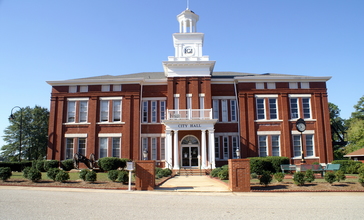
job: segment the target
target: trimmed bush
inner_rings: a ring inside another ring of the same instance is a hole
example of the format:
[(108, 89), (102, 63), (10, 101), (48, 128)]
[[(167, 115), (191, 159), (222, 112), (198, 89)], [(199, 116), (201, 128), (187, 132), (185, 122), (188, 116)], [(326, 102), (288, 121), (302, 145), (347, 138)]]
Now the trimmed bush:
[(59, 182), (63, 182), (62, 183), (70, 179), (69, 173), (65, 171), (61, 170), (60, 170), (56, 176), (55, 179), (55, 181)]
[(121, 168), (121, 162), (120, 158), (112, 157), (103, 157), (105, 158), (101, 158), (98, 160), (98, 164), (99, 168), (103, 170), (104, 171), (117, 170), (120, 166)]
[(358, 174), (363, 173), (364, 173), (364, 164), (361, 164), (357, 171), (358, 171)]
[(44, 160), (37, 160), (36, 163), (36, 169), (40, 171), (41, 172), (45, 172), (44, 166), (45, 162)]
[(59, 161), (57, 160), (47, 160), (49, 161), (45, 161), (44, 164), (44, 170), (47, 172), (49, 169), (54, 168), (58, 168), (59, 166)]
[(274, 179), (278, 182), (282, 182), (285, 176), (285, 174), (281, 172), (276, 173), (274, 175)]
[(344, 172), (345, 173), (351, 173), (349, 174), (356, 173), (354, 174), (358, 173), (358, 170), (362, 164), (363, 163), (359, 161), (347, 160), (336, 160), (331, 162), (333, 163), (331, 164), (340, 164), (340, 170)]
[(364, 187), (364, 172), (360, 172), (362, 173), (359, 173), (359, 180), (358, 180), (360, 184)]
[(223, 169), (220, 167), (213, 169), (210, 174), (211, 177), (218, 177), (218, 173)]
[(331, 184), (332, 184), (336, 181), (336, 177), (335, 173), (331, 172), (326, 172), (324, 178), (325, 178), (325, 182), (326, 181)]
[(30, 168), (29, 171), (28, 171), (26, 176), (28, 177), (25, 177), (33, 182), (37, 182), (35, 181), (41, 180), (42, 175), (40, 171), (38, 169), (34, 168)]
[(119, 171), (119, 172), (117, 180), (118, 182), (127, 183), (128, 183), (129, 179), (129, 176), (127, 171), (123, 170)]
[(281, 164), (289, 164), (289, 158), (287, 157), (271, 156), (267, 156), (269, 157), (255, 157), (249, 158), (250, 160), (250, 169), (251, 173), (256, 173), (256, 174), (260, 175), (264, 172), (262, 171), (269, 171), (272, 173), (277, 173), (282, 171), (280, 167)]
[(112, 170), (108, 171), (108, 178), (113, 182), (115, 182), (117, 180), (119, 172), (118, 170)]
[(86, 181), (86, 175), (91, 171), (88, 169), (82, 169), (79, 174), (79, 177), (84, 181)]
[(272, 179), (273, 179), (270, 171), (265, 171), (262, 173), (263, 174), (258, 177), (261, 185), (267, 186), (271, 183)]
[(97, 179), (97, 173), (94, 171), (93, 170), (89, 171), (86, 175), (86, 178), (85, 178), (87, 182), (91, 182), (92, 183), (96, 181)]
[(304, 185), (306, 180), (305, 175), (305, 173), (301, 172), (295, 172), (293, 176), (293, 180), (295, 184), (299, 186), (303, 186)]
[(58, 168), (52, 168), (48, 169), (47, 173), (47, 177), (53, 180), (54, 182), (56, 178), (56, 176), (60, 171), (60, 169)]
[(0, 179), (4, 181), (8, 180), (12, 175), (12, 172), (10, 167), (0, 167)]
[(69, 171), (73, 169), (74, 169), (73, 160), (74, 159), (69, 159), (65, 160), (61, 162), (61, 166), (64, 171)]
[(346, 177), (343, 171), (339, 170), (335, 172), (336, 178), (337, 181), (340, 182), (340, 180), (345, 180), (346, 178)]
[(315, 180), (314, 171), (313, 173), (312, 169), (310, 169), (306, 171), (305, 174), (305, 181), (309, 182), (310, 183), (314, 181)]
[(28, 177), (27, 176), (31, 168), (32, 170), (32, 167), (25, 167), (23, 170), (23, 177), (28, 179)]
[(218, 178), (220, 178), (222, 180), (228, 180), (229, 178), (229, 170), (226, 168), (222, 168), (218, 174)]

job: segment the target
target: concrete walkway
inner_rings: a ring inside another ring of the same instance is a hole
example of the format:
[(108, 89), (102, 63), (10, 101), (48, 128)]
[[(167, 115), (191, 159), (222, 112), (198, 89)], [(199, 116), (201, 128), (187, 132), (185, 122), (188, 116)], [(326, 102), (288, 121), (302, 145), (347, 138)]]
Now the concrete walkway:
[(170, 191), (193, 192), (231, 192), (226, 184), (222, 183), (217, 180), (212, 179), (208, 176), (175, 176), (164, 183), (155, 189), (156, 190)]

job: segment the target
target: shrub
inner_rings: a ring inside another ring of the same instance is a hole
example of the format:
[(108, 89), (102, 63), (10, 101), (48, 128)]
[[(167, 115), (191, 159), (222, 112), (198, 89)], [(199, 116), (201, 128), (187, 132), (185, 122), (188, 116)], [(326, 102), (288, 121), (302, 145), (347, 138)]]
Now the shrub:
[(12, 172), (10, 167), (0, 167), (0, 179), (4, 181), (8, 180), (12, 175)]
[(54, 168), (58, 168), (59, 166), (59, 161), (57, 160), (48, 160), (50, 161), (45, 161), (44, 164), (44, 170), (47, 172), (49, 169)]
[(306, 180), (305, 175), (305, 173), (301, 172), (295, 172), (293, 176), (293, 180), (295, 184), (299, 186), (303, 186), (304, 185)]
[(56, 168), (52, 168), (48, 169), (47, 173), (47, 177), (53, 180), (54, 182), (56, 178), (56, 176), (60, 171), (60, 169)]
[(269, 171), (265, 171), (262, 173), (263, 174), (259, 176), (259, 180), (261, 185), (267, 186), (271, 183), (272, 179), (272, 176), (270, 172)]
[(358, 174), (363, 173), (364, 173), (364, 164), (361, 164), (357, 171), (358, 171)]
[(64, 171), (69, 171), (73, 169), (74, 167), (73, 163), (73, 159), (69, 159), (65, 160), (61, 162), (61, 166)]
[(97, 179), (97, 173), (94, 171), (93, 170), (89, 171), (86, 175), (86, 181), (88, 182), (92, 182), (92, 183), (96, 181)]
[(220, 167), (213, 169), (210, 174), (211, 177), (218, 177), (218, 173), (223, 169)]
[(218, 178), (220, 178), (222, 180), (228, 180), (229, 178), (229, 170), (227, 169), (222, 168), (218, 174)]
[(363, 162), (358, 161), (348, 160), (336, 160), (331, 162), (333, 163), (331, 164), (340, 164), (340, 170), (344, 172), (345, 173), (358, 173), (357, 169), (359, 168), (362, 163)]
[(258, 176), (256, 173), (251, 173), (250, 177), (251, 175), (251, 179), (255, 179), (259, 177)]
[(336, 179), (339, 183), (340, 181), (341, 180), (345, 180), (346, 178), (346, 177), (343, 171), (339, 170), (335, 172)]
[(274, 175), (274, 179), (278, 182), (282, 182), (285, 176), (285, 174), (281, 172), (276, 173)]
[(310, 183), (314, 181), (315, 180), (314, 171), (313, 173), (312, 169), (310, 169), (306, 171), (305, 174), (305, 181), (309, 182)]
[(166, 168), (162, 170), (164, 177), (167, 177), (171, 175), (172, 174), (172, 170), (168, 168)]
[(158, 179), (163, 177), (162, 168), (158, 167), (156, 167), (155, 170), (155, 178)]
[(60, 170), (56, 176), (55, 179), (55, 181), (59, 182), (63, 182), (62, 183), (70, 179), (69, 173), (65, 171), (61, 170)]
[(127, 162), (131, 162), (133, 160), (125, 158), (121, 158), (120, 161), (120, 166), (119, 164), (120, 168), (124, 169), (126, 167), (127, 163)]
[(86, 181), (86, 175), (91, 171), (88, 169), (82, 169), (79, 174), (79, 177), (84, 181)]
[(259, 175), (260, 175), (264, 172), (262, 171), (269, 171), (273, 173), (276, 173), (281, 172), (280, 164), (289, 164), (289, 158), (287, 157), (271, 156), (267, 156), (269, 157), (255, 157), (249, 158), (250, 160), (250, 167), (251, 173), (255, 173)]
[(120, 158), (112, 157), (103, 157), (105, 158), (101, 158), (98, 160), (98, 164), (99, 168), (105, 171), (114, 170), (118, 169), (121, 165), (121, 161)]
[(117, 180), (119, 172), (118, 170), (112, 170), (108, 171), (108, 178), (113, 182), (115, 182)]
[(37, 160), (36, 163), (36, 169), (40, 171), (41, 172), (45, 172), (44, 166), (45, 162), (44, 160)]
[(326, 181), (331, 184), (332, 184), (336, 181), (336, 177), (335, 173), (331, 172), (326, 172), (325, 177), (324, 175), (325, 181)]
[(364, 187), (364, 172), (360, 172), (362, 173), (359, 173), (359, 180), (358, 180), (360, 184)]
[(26, 178), (34, 182), (39, 181), (37, 180), (41, 180), (42, 175), (40, 171), (38, 169), (34, 168), (30, 168), (29, 171), (28, 171), (26, 176), (27, 176)]
[(23, 177), (27, 178), (28, 180), (28, 177), (27, 176), (31, 168), (32, 170), (32, 167), (31, 167), (25, 167), (23, 170)]
[(118, 182), (127, 183), (129, 179), (129, 176), (127, 171), (121, 170), (123, 171), (119, 171), (118, 177), (117, 180)]
[(15, 171), (20, 172), (26, 167), (31, 167), (32, 163), (33, 162), (27, 161), (23, 161), (21, 162), (0, 162), (0, 167), (8, 167), (12, 170), (10, 171)]

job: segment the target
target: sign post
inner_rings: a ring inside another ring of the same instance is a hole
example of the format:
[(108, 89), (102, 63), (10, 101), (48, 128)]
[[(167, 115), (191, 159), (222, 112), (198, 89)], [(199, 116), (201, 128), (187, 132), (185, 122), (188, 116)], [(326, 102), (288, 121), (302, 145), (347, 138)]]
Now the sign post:
[(128, 187), (128, 191), (131, 191), (131, 181), (132, 171), (135, 169), (134, 162), (127, 162), (127, 166), (126, 170), (130, 171), (129, 172), (129, 178)]

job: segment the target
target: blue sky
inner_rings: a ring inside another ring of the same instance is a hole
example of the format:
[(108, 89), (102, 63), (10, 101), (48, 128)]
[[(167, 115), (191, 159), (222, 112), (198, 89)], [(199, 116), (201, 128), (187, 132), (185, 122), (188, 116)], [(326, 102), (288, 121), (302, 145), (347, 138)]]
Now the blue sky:
[[(51, 87), (45, 81), (62, 80), (103, 75), (117, 75), (142, 72), (163, 71), (161, 62), (174, 55), (172, 33), (178, 32), (179, 26), (175, 16), (186, 9), (186, 0), (109, 0), (105, 1), (97, 0), (0, 0), (0, 90), (1, 94), (0, 123), (0, 137), (9, 124), (8, 119), (11, 109), (15, 106), (25, 107), (38, 105), (49, 108)], [(328, 85), (329, 101), (339, 106), (342, 118), (349, 118), (355, 104), (364, 94), (363, 83), (364, 75), (364, 1), (360, 0), (255, 0), (247, 1), (190, 0), (190, 9), (200, 16), (196, 31), (205, 33), (203, 53), (216, 61), (215, 71), (232, 71), (254, 73), (276, 73), (315, 76), (333, 76)], [(0, 146), (5, 144), (1, 137)]]

